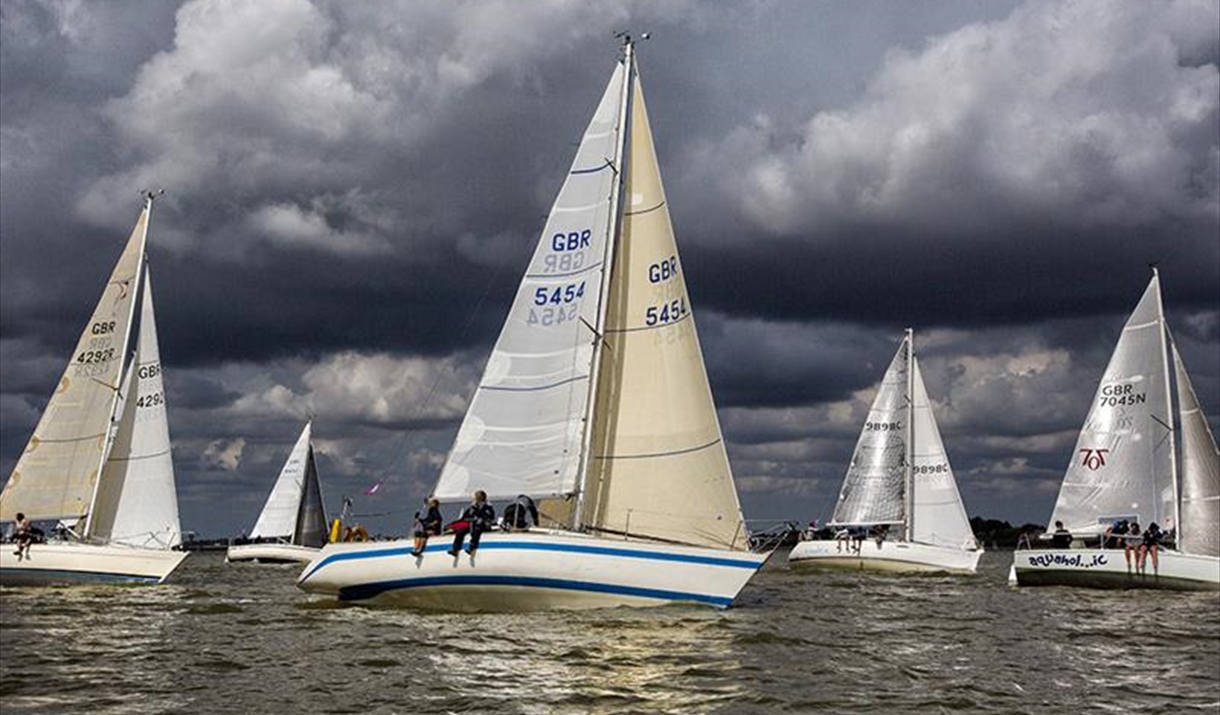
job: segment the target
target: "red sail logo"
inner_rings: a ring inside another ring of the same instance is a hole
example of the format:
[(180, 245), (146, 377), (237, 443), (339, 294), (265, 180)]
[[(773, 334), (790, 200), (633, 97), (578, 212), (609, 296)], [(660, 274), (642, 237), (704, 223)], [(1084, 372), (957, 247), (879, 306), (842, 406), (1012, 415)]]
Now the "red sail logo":
[(1091, 470), (1096, 470), (1105, 466), (1105, 455), (1111, 450), (1107, 449), (1081, 449), (1082, 459), (1081, 466)]

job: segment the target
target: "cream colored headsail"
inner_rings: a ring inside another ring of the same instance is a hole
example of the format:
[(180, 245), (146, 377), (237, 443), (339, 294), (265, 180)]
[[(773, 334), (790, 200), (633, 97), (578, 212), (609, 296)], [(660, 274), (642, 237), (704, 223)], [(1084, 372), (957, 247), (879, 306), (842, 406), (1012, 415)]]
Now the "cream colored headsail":
[(634, 81), (623, 221), (613, 265), (604, 332), (607, 346), (602, 352), (585, 498), (585, 523), (593, 529), (725, 549), (745, 549), (747, 537), (705, 369), (658, 168), (639, 78)]
[(169, 548), (181, 542), (181, 534), (165, 396), (150, 276), (145, 267), (136, 357), (122, 388), (122, 406), (119, 427), (102, 475), (89, 526), (89, 535), (117, 543), (146, 548)]
[(19, 511), (32, 519), (76, 519), (88, 512), (107, 445), (117, 395), (123, 375), (125, 356), (147, 231), (150, 203), (142, 212), (93, 313), (83, 331), (67, 367), (38, 424), (0, 496), (0, 520), (12, 520)]

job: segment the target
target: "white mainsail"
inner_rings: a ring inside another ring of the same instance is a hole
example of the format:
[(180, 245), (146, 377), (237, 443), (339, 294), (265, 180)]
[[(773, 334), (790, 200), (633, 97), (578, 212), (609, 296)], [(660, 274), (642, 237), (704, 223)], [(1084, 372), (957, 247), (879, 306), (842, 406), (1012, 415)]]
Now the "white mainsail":
[(13, 520), (19, 511), (34, 520), (62, 519), (70, 522), (85, 516), (90, 509), (98, 479), (106, 455), (118, 393), (124, 377), (125, 360), (151, 208), (151, 201), (141, 214), (94, 311), (82, 333), (70, 361), (0, 496), (0, 520)]
[(1154, 275), (1140, 301), (1127, 322), (1102, 379), (1072, 456), (1050, 521), (1062, 521), (1069, 531), (1081, 535), (1102, 533), (1110, 520), (1120, 517), (1136, 518), (1142, 526), (1154, 522), (1167, 529), (1174, 526), (1176, 503), (1173, 432), (1168, 389), (1164, 325), (1158, 276)]
[(276, 538), (291, 539), (296, 534), (303, 496), (306, 490), (307, 472), (311, 462), (311, 422), (307, 422), (281, 470), (251, 533), (251, 538)]
[(606, 344), (602, 352), (585, 498), (585, 522), (591, 529), (716, 548), (745, 549), (747, 536), (707, 376), (657, 163), (641, 86), (636, 77), (632, 86), (631, 117), (621, 236), (616, 244), (604, 329)]
[(1203, 413), (1176, 345), (1173, 349), (1182, 438), (1182, 467), (1181, 522), (1178, 541), (1179, 550), (1188, 553), (1220, 557), (1220, 454), (1206, 417)]
[(122, 388), (119, 427), (103, 470), (87, 535), (116, 543), (147, 548), (169, 548), (181, 542), (181, 534), (165, 396), (156, 327), (151, 279), (145, 266), (136, 355)]
[(907, 397), (909, 351), (905, 337), (885, 373), (855, 448), (832, 519), (832, 524), (845, 525), (904, 524), (906, 514), (905, 493), (908, 417), (909, 407)]
[(570, 170), (551, 211), (541, 237), (435, 489), (435, 496), (446, 501), (466, 498), (475, 489), (485, 490), (492, 499), (516, 497), (519, 493), (540, 496), (570, 494), (576, 491), (594, 350), (593, 341), (603, 283), (603, 264), (614, 205), (612, 198), (618, 178), (614, 162), (620, 138), (618, 125), (625, 69), (617, 67), (585, 133)]
[(911, 541), (952, 548), (975, 549), (977, 544), (958, 490), (953, 471), (946, 452), (925, 386), (917, 357), (912, 359), (913, 374), (911, 380), (913, 395), (911, 431), (915, 438), (910, 448), (912, 459), (911, 489), (912, 517), (910, 523)]

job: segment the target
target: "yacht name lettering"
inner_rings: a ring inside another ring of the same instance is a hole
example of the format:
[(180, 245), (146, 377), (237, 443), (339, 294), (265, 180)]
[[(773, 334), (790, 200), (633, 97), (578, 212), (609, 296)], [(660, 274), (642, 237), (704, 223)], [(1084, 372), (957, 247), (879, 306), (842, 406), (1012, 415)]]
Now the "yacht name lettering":
[(583, 281), (578, 284), (571, 284), (554, 288), (538, 287), (535, 292), (534, 305), (541, 306), (551, 304), (558, 305), (571, 303), (582, 297), (585, 291), (585, 282)]
[(565, 233), (561, 232), (554, 234), (552, 238), (552, 250), (557, 252), (574, 251), (589, 247), (591, 236), (591, 229), (583, 229), (585, 230)]
[(1080, 450), (1082, 457), (1081, 466), (1094, 471), (1106, 465), (1105, 457), (1110, 450), (1105, 448), (1099, 449), (1091, 449), (1085, 448)]
[(902, 422), (870, 422), (865, 422), (865, 431), (897, 431), (902, 429)]
[(648, 271), (648, 275), (650, 283), (660, 283), (676, 276), (678, 272), (676, 255), (670, 257), (658, 263), (650, 264)]
[(1146, 402), (1146, 392), (1134, 393), (1135, 384), (1119, 384), (1103, 385), (1099, 399), (1101, 406), (1110, 407), (1125, 405), (1136, 405)]
[(1106, 565), (1108, 561), (1107, 554), (1101, 553), (1088, 555), (1081, 553), (1069, 555), (1048, 553), (1030, 557), (1029, 561), (1030, 565), (1042, 567), (1053, 566), (1063, 566), (1077, 568), (1092, 568)]
[(92, 324), (90, 331), (92, 335), (104, 335), (112, 333), (116, 326), (116, 321), (105, 321)]
[(684, 296), (658, 306), (648, 306), (645, 315), (645, 325), (650, 326), (675, 322), (679, 320), (689, 312), (686, 305)]

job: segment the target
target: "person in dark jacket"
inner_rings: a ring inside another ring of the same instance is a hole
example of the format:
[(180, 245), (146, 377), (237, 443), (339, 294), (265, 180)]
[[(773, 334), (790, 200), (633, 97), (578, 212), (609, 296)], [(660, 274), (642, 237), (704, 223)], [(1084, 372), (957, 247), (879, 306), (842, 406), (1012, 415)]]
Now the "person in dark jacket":
[(533, 499), (526, 495), (519, 495), (515, 501), (505, 508), (503, 516), (503, 527), (506, 531), (521, 530), (526, 530), (530, 527), (538, 525), (539, 521), (538, 511)]
[(420, 511), (415, 513), (414, 539), (414, 548), (411, 554), (417, 557), (422, 555), (426, 545), (428, 537), (432, 535), (438, 535), (442, 532), (443, 520), (439, 508), (439, 500), (431, 496), (426, 501), (426, 513), (421, 517)]
[(1152, 521), (1144, 531), (1142, 543), (1139, 548), (1139, 552), (1137, 556), (1137, 568), (1140, 572), (1144, 572), (1146, 567), (1146, 559), (1150, 554), (1155, 575), (1158, 570), (1158, 556), (1159, 546), (1163, 535), (1157, 523)]
[(494, 524), (495, 516), (495, 510), (487, 501), (486, 493), (482, 490), (477, 490), (474, 494), (474, 498), (471, 504), (464, 509), (458, 521), (451, 525), (455, 534), (454, 542), (448, 553), (453, 556), (457, 556), (461, 549), (466, 536), (470, 534), (470, 543), (466, 550), (472, 557), (478, 548), (482, 533)]
[(1066, 549), (1071, 547), (1072, 539), (1072, 535), (1064, 526), (1063, 521), (1055, 521), (1055, 530), (1052, 535), (1052, 548), (1059, 549)]

